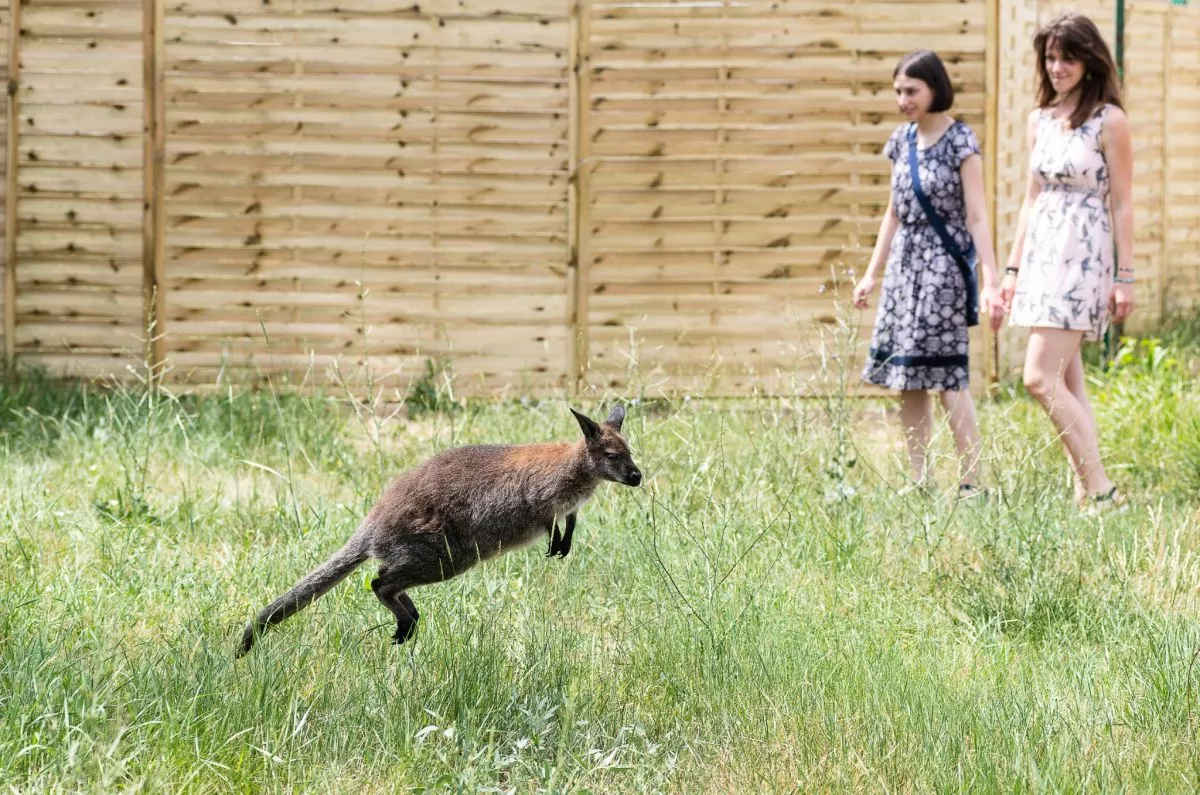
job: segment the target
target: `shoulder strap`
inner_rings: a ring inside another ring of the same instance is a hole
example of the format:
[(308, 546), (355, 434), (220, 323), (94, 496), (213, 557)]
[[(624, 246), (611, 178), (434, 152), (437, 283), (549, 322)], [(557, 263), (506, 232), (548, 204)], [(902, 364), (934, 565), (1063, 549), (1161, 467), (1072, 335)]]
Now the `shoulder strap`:
[[(968, 262), (969, 258), (961, 249), (949, 233), (940, 217), (923, 190), (920, 183), (917, 151), (916, 124), (910, 123), (907, 131), (908, 153), (909, 166), (912, 185), (915, 196), (923, 209), (930, 224), (938, 235), (947, 251), (954, 259)], [(973, 243), (969, 253), (973, 254)]]
[[(915, 123), (911, 123), (908, 130), (908, 155), (912, 186), (915, 196), (922, 207), (932, 227), (941, 239), (946, 250), (951, 256), (961, 272), (967, 292), (966, 309), (967, 326), (978, 325), (978, 299), (975, 278), (970, 262), (950, 235), (942, 220), (924, 192), (920, 184)], [(975, 254), (973, 242), (969, 250), (971, 256)]]

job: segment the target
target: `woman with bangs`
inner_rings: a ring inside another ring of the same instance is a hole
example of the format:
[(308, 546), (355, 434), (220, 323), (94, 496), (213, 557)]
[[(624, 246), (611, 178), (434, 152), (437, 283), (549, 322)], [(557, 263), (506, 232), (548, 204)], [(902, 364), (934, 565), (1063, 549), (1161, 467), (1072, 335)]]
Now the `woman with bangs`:
[(1101, 340), (1109, 324), (1127, 319), (1134, 307), (1132, 172), (1132, 143), (1128, 120), (1122, 108), (1116, 67), (1111, 54), (1094, 23), (1084, 16), (1068, 12), (1057, 17), (1035, 35), (1038, 84), (1037, 104), (1026, 125), (1031, 167), (1015, 238), (1000, 291), (1013, 326), (1030, 328), (1023, 373), (1024, 385), (1050, 417), (1064, 445), (1074, 473), (1076, 499), (1082, 509), (1093, 512), (1124, 505), (1124, 497), (1108, 477), (1101, 459), (1096, 423), (1086, 391), (1081, 351), (1083, 340)]
[(898, 110), (907, 118), (893, 131), (882, 152), (891, 162), (891, 191), (867, 270), (853, 291), (854, 305), (865, 310), (881, 268), (886, 268), (863, 380), (899, 392), (900, 417), (914, 483), (908, 490), (930, 493), (928, 452), (932, 423), (932, 394), (936, 394), (947, 415), (960, 461), (957, 497), (972, 498), (985, 493), (980, 482), (980, 438), (976, 413), (969, 387), (969, 327), (977, 324), (980, 312), (989, 314), (993, 330), (1000, 327), (1004, 310), (997, 283), (995, 255), (987, 216), (981, 152), (976, 136), (966, 123), (949, 115), (955, 98), (951, 80), (940, 57), (930, 50), (918, 50), (903, 57), (892, 72)]

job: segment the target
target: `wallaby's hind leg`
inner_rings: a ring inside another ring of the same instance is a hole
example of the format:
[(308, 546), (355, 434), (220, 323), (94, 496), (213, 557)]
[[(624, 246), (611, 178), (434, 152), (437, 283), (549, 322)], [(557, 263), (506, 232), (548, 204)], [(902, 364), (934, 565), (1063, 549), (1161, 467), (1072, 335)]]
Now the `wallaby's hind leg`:
[(419, 618), (419, 612), (412, 600), (402, 588), (393, 580), (386, 578), (387, 570), (381, 568), (380, 575), (372, 581), (371, 586), (376, 596), (393, 614), (397, 621), (397, 629), (393, 637), (395, 644), (401, 644), (408, 640), (414, 635)]
[(410, 536), (402, 541), (398, 547), (388, 551), (387, 562), (380, 568), (379, 575), (372, 583), (372, 588), (377, 597), (397, 618), (397, 629), (393, 639), (396, 644), (402, 644), (414, 635), (420, 614), (406, 591), (414, 587), (446, 580), (471, 567), (476, 560), (466, 559), (455, 563), (440, 536)]
[(397, 614), (398, 625), (392, 641), (397, 645), (402, 644), (411, 638), (415, 633), (419, 617), (419, 612), (412, 600), (405, 592), (400, 592), (395, 598), (396, 604), (405, 609), (410, 617), (406, 622)]

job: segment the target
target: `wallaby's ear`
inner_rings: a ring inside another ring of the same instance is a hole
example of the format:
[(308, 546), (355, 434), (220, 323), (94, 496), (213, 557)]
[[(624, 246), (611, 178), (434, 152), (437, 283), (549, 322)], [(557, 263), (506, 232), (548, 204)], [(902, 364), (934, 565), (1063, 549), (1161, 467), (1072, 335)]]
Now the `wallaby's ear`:
[(572, 413), (578, 421), (586, 439), (593, 440), (600, 436), (601, 430), (599, 426), (593, 420), (571, 408)]
[(617, 405), (612, 410), (605, 423), (607, 425), (618, 431), (620, 431), (625, 415), (625, 410), (621, 405)]

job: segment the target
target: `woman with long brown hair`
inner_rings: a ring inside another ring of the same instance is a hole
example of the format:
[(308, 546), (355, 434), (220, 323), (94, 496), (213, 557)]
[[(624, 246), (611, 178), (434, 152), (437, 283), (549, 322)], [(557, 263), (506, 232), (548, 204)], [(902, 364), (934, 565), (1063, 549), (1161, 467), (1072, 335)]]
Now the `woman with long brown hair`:
[(1089, 512), (1123, 504), (1124, 497), (1111, 482), (1101, 461), (1096, 423), (1086, 391), (1081, 353), (1082, 341), (1101, 339), (1110, 321), (1121, 322), (1133, 311), (1133, 261), (1132, 146), (1129, 122), (1122, 108), (1117, 71), (1110, 51), (1092, 20), (1070, 12), (1058, 16), (1036, 34), (1038, 86), (1037, 105), (1026, 126), (1031, 163), (1027, 189), (1001, 289), (1012, 325), (1031, 328), (1024, 366), (1024, 385), (1046, 411), (1060, 435), (1075, 474), (1076, 500)]

